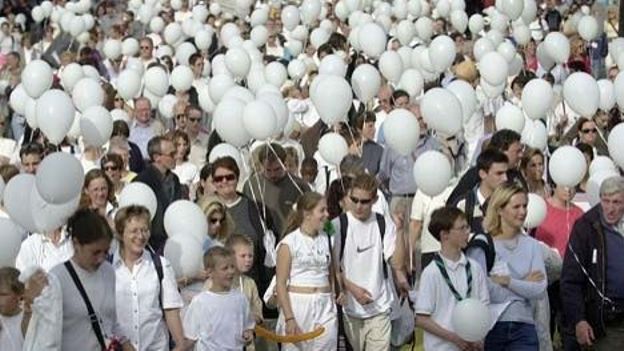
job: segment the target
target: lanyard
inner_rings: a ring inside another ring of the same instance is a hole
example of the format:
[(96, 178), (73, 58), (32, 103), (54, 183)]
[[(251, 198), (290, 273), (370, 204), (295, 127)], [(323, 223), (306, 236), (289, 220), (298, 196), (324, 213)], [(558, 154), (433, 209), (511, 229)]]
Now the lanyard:
[(465, 266), (467, 281), (467, 290), (466, 295), (463, 299), (456, 289), (450, 279), (447, 271), (443, 261), (440, 255), (436, 254), (434, 257), (435, 262), (439, 269), (448, 286), (452, 293), (459, 302), (464, 299), (470, 297), (472, 288), (472, 275), (470, 267), (471, 267), (469, 260), (467, 260)]

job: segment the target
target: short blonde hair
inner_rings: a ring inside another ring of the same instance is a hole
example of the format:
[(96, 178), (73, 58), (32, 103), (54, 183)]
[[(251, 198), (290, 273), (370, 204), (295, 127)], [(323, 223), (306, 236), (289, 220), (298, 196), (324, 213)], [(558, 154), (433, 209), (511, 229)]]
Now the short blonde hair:
[(488, 205), (485, 217), (483, 221), (483, 229), (493, 237), (502, 234), (502, 222), (499, 211), (507, 205), (513, 196), (520, 193), (526, 196), (527, 192), (522, 186), (514, 183), (506, 183), (495, 190), (488, 200)]

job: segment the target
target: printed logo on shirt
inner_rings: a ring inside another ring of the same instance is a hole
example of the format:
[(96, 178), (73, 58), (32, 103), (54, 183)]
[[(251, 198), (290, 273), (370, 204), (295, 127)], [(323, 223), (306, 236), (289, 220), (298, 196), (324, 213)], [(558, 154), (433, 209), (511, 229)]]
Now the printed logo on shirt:
[(366, 251), (372, 248), (373, 246), (374, 245), (369, 245), (369, 246), (362, 248), (361, 248), (358, 246), (356, 250), (357, 250), (357, 253), (361, 253)]

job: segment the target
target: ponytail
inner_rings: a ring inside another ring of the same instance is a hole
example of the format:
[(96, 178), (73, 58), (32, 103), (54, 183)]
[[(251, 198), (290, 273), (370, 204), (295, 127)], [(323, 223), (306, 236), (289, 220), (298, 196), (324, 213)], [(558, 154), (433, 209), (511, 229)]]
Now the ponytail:
[(307, 192), (302, 195), (298, 200), (295, 207), (288, 217), (283, 235), (283, 237), (294, 231), (302, 225), (304, 218), (304, 213), (307, 211), (312, 211), (324, 197), (320, 194), (315, 192)]

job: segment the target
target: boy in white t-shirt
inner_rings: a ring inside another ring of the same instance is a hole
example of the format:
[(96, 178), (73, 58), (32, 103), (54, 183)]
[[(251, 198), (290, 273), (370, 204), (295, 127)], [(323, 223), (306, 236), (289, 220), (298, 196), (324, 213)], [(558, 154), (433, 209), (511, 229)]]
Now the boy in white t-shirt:
[(451, 322), (453, 310), (458, 302), (466, 298), (476, 298), (485, 304), (489, 304), (489, 296), (484, 273), (477, 262), (466, 257), (462, 251), (467, 245), (470, 229), (463, 212), (455, 207), (442, 207), (432, 213), (428, 230), (441, 244), (441, 249), (434, 259), (424, 270), (421, 276), (418, 296), (415, 308), (416, 316), (416, 325), (424, 329), (424, 350), (430, 351), (483, 350), (483, 342), (469, 342), (463, 339), (453, 331)]
[(226, 351), (235, 350), (239, 351), (253, 340), (253, 329), (255, 324), (247, 298), (237, 289), (232, 289), (233, 280), (236, 275), (236, 269), (234, 257), (231, 250), (219, 246), (209, 249), (204, 258), (204, 264), (211, 282), (210, 288), (194, 297), (189, 306), (183, 320), (183, 326), (186, 341), (183, 349), (188, 350), (192, 348), (197, 351)]
[(21, 351), (23, 346), (24, 338), (24, 334), (28, 321), (28, 316), (25, 320), (25, 315), (31, 312), (25, 313), (20, 306), (20, 302), (23, 296), (25, 288), (23, 284), (18, 279), (20, 273), (16, 268), (4, 267), (0, 269), (0, 350), (5, 351)]

